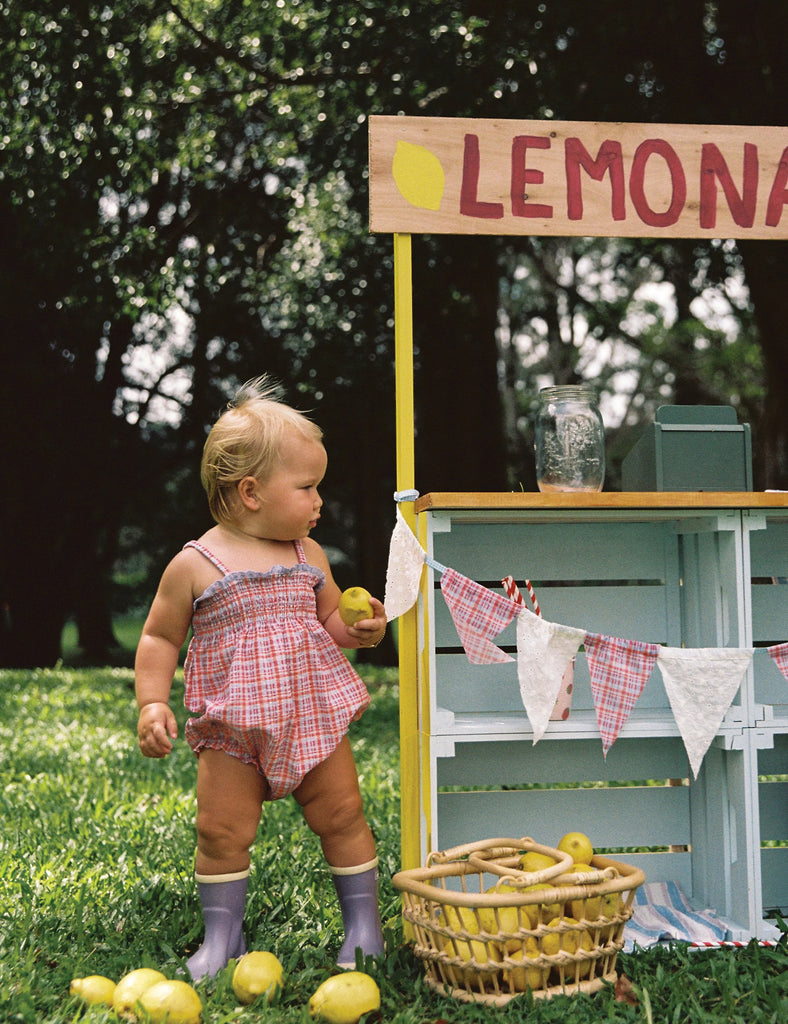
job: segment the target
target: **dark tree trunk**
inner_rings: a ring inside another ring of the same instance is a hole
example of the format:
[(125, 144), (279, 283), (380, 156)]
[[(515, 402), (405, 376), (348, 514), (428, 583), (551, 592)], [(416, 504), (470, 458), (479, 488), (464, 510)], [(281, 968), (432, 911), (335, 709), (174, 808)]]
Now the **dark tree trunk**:
[(756, 461), (756, 474), (763, 488), (788, 489), (788, 404), (785, 398), (785, 388), (788, 383), (788, 291), (784, 285), (788, 268), (788, 243), (784, 241), (742, 241), (739, 246), (744, 262), (746, 280), (753, 303), (755, 319), (758, 326), (765, 366), (766, 394), (765, 407), (757, 442), (753, 447)]
[(455, 237), (435, 243), (441, 254), (440, 262), (428, 259), (421, 244), (414, 248), (413, 286), (414, 298), (414, 335), (417, 348), (415, 389), (416, 399), (416, 486), (421, 491), (481, 491), (504, 490), (507, 486), (503, 413), (498, 384), (498, 358), (496, 337), (498, 302), (498, 270), (494, 238), (485, 237)]

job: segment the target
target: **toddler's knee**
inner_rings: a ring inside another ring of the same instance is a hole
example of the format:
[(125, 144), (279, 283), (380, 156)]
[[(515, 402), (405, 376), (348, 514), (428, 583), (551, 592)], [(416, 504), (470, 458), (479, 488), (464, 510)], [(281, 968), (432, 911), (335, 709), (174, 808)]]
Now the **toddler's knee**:
[(210, 815), (198, 813), (196, 822), (198, 839), (198, 844), (201, 850), (215, 857), (224, 857), (249, 850), (255, 839), (256, 830), (236, 821), (218, 819)]
[(360, 828), (366, 828), (362, 799), (359, 793), (355, 792), (333, 797), (328, 801), (319, 805), (304, 805), (303, 810), (308, 825), (316, 834), (322, 838), (328, 835), (336, 835), (353, 832)]

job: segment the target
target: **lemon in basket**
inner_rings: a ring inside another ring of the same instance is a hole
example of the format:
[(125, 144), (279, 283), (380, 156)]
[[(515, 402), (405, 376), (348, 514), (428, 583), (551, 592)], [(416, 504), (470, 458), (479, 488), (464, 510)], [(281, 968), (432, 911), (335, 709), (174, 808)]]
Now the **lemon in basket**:
[(583, 863), (590, 863), (594, 853), (593, 846), (588, 836), (583, 833), (578, 831), (566, 833), (561, 839), (557, 845), (557, 849), (562, 852), (569, 854), (574, 862)]
[(547, 925), (551, 929), (559, 929), (562, 924), (573, 926), (565, 930), (559, 930), (551, 931), (544, 935), (542, 941), (542, 950), (545, 955), (552, 956), (558, 954), (560, 950), (570, 954), (576, 953), (580, 945), (581, 937), (581, 931), (576, 920), (570, 917), (556, 917)]
[[(602, 909), (602, 896), (597, 897), (596, 896), (583, 899), (571, 900), (572, 917), (579, 919), (585, 918), (586, 920), (593, 921), (599, 917)], [(585, 873), (596, 871), (591, 865), (583, 863), (574, 863), (572, 869), (572, 873)]]
[[(450, 955), (454, 955), (456, 945), (456, 957), (470, 965), (467, 969), (448, 968), (448, 973), (455, 984), (475, 984), (480, 977), (488, 978), (499, 969), (495, 965), (500, 963), (499, 952), (495, 946), (479, 940), (455, 940), (445, 951)], [(487, 966), (492, 969), (477, 971), (477, 965)]]
[[(541, 903), (526, 904), (523, 908), (529, 920), (530, 927), (533, 928), (539, 927), (540, 917), (542, 922), (550, 921), (554, 918), (559, 917), (563, 914), (563, 907), (561, 903), (553, 901), (552, 902), (540, 904)], [(523, 891), (530, 892), (541, 890), (552, 890), (552, 886), (546, 883), (538, 883), (527, 887)]]
[[(608, 919), (613, 918), (619, 918), (625, 907), (625, 902), (622, 893), (616, 892), (604, 894), (601, 903), (601, 916)], [(619, 922), (617, 920), (615, 923), (603, 926), (599, 929), (600, 941), (606, 941), (612, 939)]]
[(523, 946), (511, 952), (510, 959), (517, 961), (525, 961), (525, 965), (508, 968), (505, 972), (505, 979), (511, 988), (517, 991), (524, 991), (528, 989), (539, 989), (545, 986), (546, 972), (536, 966), (528, 966), (526, 961), (536, 959), (539, 955), (539, 948), (537, 940), (533, 937), (529, 937)]
[[(446, 905), (442, 909), (438, 917), (438, 924), (454, 932), (475, 935), (481, 930), (479, 920), (473, 910), (467, 907), (460, 906)], [(450, 941), (448, 937), (440, 935), (440, 939), (444, 941)]]
[[(443, 908), (438, 922), (459, 935), (453, 937), (440, 934), (436, 936), (440, 947), (447, 956), (456, 957), (467, 963), (473, 961), (480, 965), (498, 962), (497, 953), (492, 944), (479, 939), (463, 938), (462, 934), (479, 935), (481, 911), (478, 918), (474, 911), (467, 907), (447, 905)], [(447, 967), (448, 972), (455, 985), (473, 981), (476, 976), (475, 967), (466, 970)], [(487, 929), (485, 924), (485, 930), (495, 930), (495, 923), (493, 919), (491, 929)]]
[[(580, 933), (580, 939), (578, 949), (589, 952), (594, 949), (594, 942), (590, 933), (586, 929)], [(577, 964), (577, 978), (580, 980), (588, 976), (591, 970), (592, 959), (584, 959)]]
[(519, 866), (522, 871), (531, 873), (555, 866), (557, 862), (552, 856), (535, 851), (527, 851), (520, 857)]
[[(521, 925), (518, 907), (514, 906), (504, 907), (483, 907), (479, 909), (478, 914), (479, 921), (482, 931), (492, 934), (507, 933), (516, 933)], [(516, 887), (505, 884), (493, 886), (487, 890), (487, 894), (497, 894), (523, 891)]]

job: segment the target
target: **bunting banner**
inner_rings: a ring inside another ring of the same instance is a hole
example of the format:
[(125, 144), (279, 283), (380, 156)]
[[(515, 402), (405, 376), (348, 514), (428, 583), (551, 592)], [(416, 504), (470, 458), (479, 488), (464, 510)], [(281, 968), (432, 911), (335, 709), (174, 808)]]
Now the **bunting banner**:
[(655, 665), (660, 649), (658, 644), (627, 640), (586, 632), (584, 643), (591, 679), (591, 688), (605, 756), (631, 713)]
[(498, 594), (449, 568), (443, 571), (441, 578), (441, 589), (467, 657), (474, 664), (489, 664), (512, 661), (512, 657), (493, 644), (489, 638), (496, 635), (512, 622), (519, 610), (518, 606), (507, 597)]
[(424, 551), (397, 506), (395, 524), (390, 543), (384, 598), (384, 606), (387, 618), (392, 620), (404, 614), (416, 603), (425, 557)]
[(788, 642), (786, 642), (767, 648), (769, 654), (785, 678), (788, 679)]
[[(390, 621), (410, 610), (418, 599), (421, 576), (425, 563), (440, 573), (440, 587), (467, 658), (476, 665), (510, 662), (514, 659), (491, 640), (517, 618), (517, 673), (521, 698), (533, 732), (534, 745), (543, 736), (554, 711), (565, 673), (582, 644), (586, 653), (595, 710), (605, 757), (628, 719), (656, 663), (660, 670), (665, 689), (695, 777), (753, 659), (753, 648), (669, 648), (656, 644), (602, 635), (548, 621), (515, 599), (517, 588), (511, 576), (502, 581), (511, 591), (506, 597), (429, 558), (398, 509), (390, 546), (383, 606)], [(766, 648), (784, 677), (788, 680), (788, 642)]]
[(657, 664), (660, 670), (673, 713), (685, 746), (695, 779), (704, 756), (726, 713), (752, 660), (752, 649), (714, 648), (660, 648)]
[(585, 630), (549, 622), (522, 606), (512, 606), (520, 609), (517, 624), (517, 666), (521, 695), (533, 732), (533, 744), (539, 741), (546, 730), (561, 687), (563, 676), (585, 637)]

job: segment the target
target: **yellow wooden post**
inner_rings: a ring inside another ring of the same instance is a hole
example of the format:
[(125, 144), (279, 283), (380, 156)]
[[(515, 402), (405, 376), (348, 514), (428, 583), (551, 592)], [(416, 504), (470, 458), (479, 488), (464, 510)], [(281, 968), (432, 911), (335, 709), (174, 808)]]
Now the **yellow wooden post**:
[[(401, 859), (403, 868), (417, 867), (420, 859), (419, 812), (418, 677), (417, 611), (415, 607), (399, 618), (400, 781), (401, 803)], [(413, 333), (411, 235), (394, 233), (395, 333), (396, 450), (397, 491), (413, 490), (415, 483), (413, 371)], [(401, 507), (403, 517), (415, 533), (415, 514), (412, 502), (404, 502)]]

